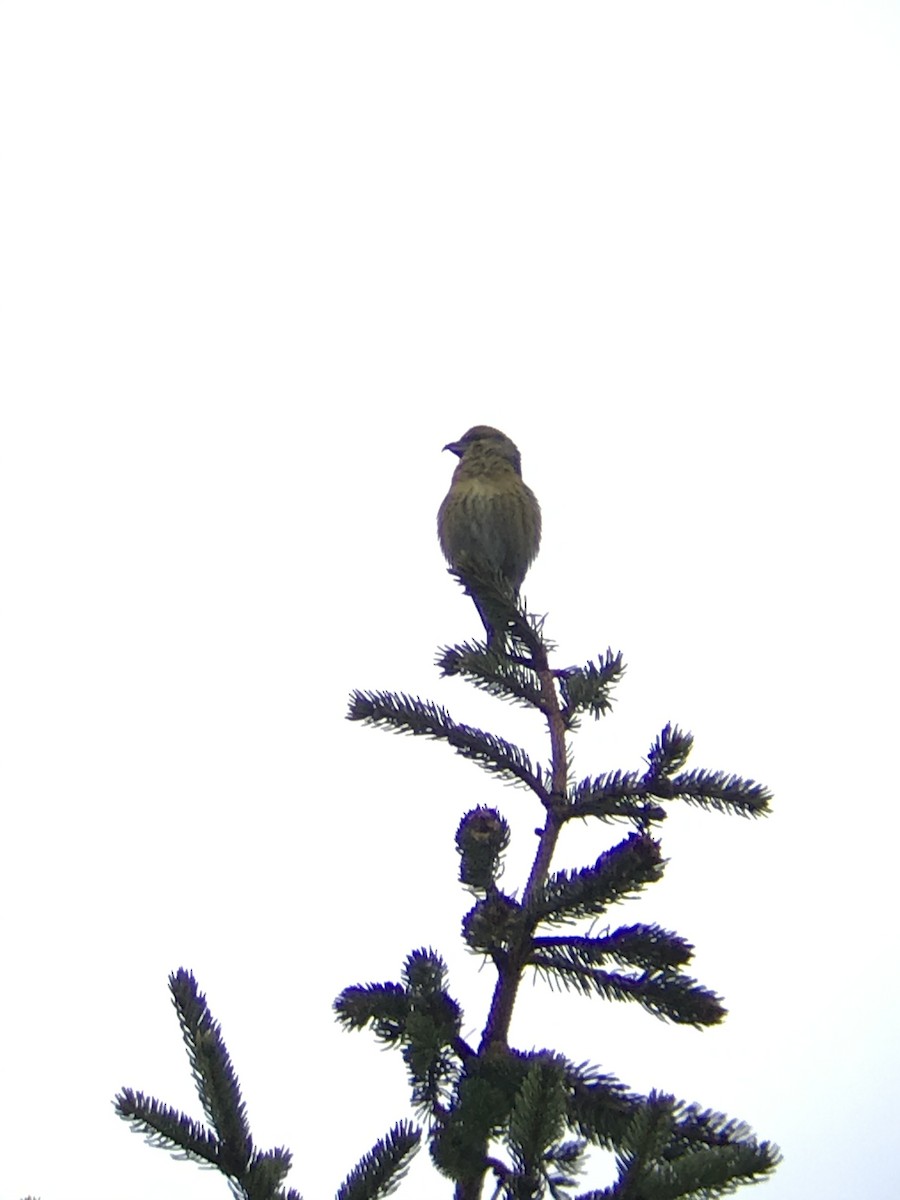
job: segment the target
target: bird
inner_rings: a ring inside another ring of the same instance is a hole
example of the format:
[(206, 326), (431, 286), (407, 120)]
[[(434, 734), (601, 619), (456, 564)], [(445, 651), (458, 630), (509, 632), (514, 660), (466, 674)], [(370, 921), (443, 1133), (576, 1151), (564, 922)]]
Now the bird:
[[(450, 488), (438, 512), (438, 535), (441, 548), (451, 568), (465, 576), (468, 568), (500, 577), (516, 599), (529, 567), (538, 553), (541, 534), (541, 511), (535, 495), (522, 479), (520, 452), (512, 440), (498, 429), (485, 425), (475, 425), (459, 439), (444, 446), (459, 458)], [(494, 629), (479, 598), (472, 595), (491, 643), (494, 637)]]

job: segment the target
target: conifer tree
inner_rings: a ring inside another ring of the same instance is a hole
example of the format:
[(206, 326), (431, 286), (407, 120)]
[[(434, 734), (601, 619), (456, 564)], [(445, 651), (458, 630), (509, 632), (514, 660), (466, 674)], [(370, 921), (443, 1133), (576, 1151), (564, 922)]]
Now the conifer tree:
[[(548, 761), (536, 764), (524, 749), (488, 731), (457, 722), (439, 705), (404, 694), (357, 690), (350, 698), (349, 719), (441, 741), (492, 775), (530, 791), (544, 815), (528, 880), (515, 892), (499, 886), (511, 829), (497, 808), (481, 805), (464, 814), (456, 832), (460, 882), (475, 899), (463, 921), (462, 936), (469, 950), (490, 964), (496, 976), (492, 1001), (477, 1046), (462, 1038), (463, 1011), (451, 994), (445, 963), (433, 949), (416, 949), (407, 958), (399, 981), (348, 986), (335, 1001), (336, 1018), (350, 1031), (369, 1027), (380, 1042), (400, 1049), (411, 1089), (411, 1103), (424, 1128), (401, 1119), (348, 1174), (337, 1200), (377, 1200), (398, 1186), (424, 1134), (434, 1165), (452, 1184), (455, 1200), (478, 1200), (484, 1193), (501, 1200), (710, 1200), (767, 1177), (781, 1158), (775, 1144), (757, 1139), (744, 1123), (663, 1092), (638, 1095), (609, 1073), (572, 1061), (552, 1048), (524, 1051), (509, 1044), (510, 1025), (520, 984), (532, 972), (555, 985), (607, 1000), (634, 1001), (656, 1017), (701, 1028), (718, 1024), (726, 1014), (721, 998), (684, 972), (694, 949), (683, 937), (656, 924), (629, 924), (595, 934), (592, 921), (661, 878), (664, 866), (658, 832), (675, 800), (747, 817), (767, 814), (771, 795), (758, 783), (719, 771), (687, 768), (692, 736), (669, 723), (654, 740), (644, 770), (613, 771), (579, 780), (570, 779), (569, 740), (585, 715), (598, 719), (610, 710), (612, 689), (624, 672), (622, 656), (609, 651), (579, 668), (553, 669), (543, 620), (528, 613), (501, 575), (453, 572), (501, 637), (442, 649), (438, 661), (443, 676), (459, 676), (490, 695), (538, 711), (548, 725)], [(179, 970), (169, 981), (209, 1128), (130, 1088), (116, 1096), (116, 1111), (153, 1144), (221, 1170), (241, 1200), (300, 1200), (296, 1192), (281, 1187), (291, 1162), (288, 1150), (258, 1151), (252, 1141), (240, 1090), (219, 1029), (189, 972)], [(629, 832), (591, 863), (558, 868), (553, 858), (563, 825), (578, 818), (624, 825)], [(578, 1191), (592, 1147), (612, 1152), (618, 1176), (610, 1186)]]

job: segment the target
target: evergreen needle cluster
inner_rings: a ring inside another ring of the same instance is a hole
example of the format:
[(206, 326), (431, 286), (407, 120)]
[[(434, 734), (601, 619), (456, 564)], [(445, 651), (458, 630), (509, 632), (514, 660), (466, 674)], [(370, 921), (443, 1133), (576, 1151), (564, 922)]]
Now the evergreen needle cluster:
[[(572, 781), (569, 738), (584, 715), (597, 718), (611, 710), (611, 690), (624, 672), (621, 655), (610, 652), (580, 667), (552, 669), (542, 624), (497, 573), (473, 563), (455, 575), (487, 619), (488, 643), (446, 647), (438, 659), (443, 675), (460, 677), (501, 700), (535, 709), (546, 721), (549, 750), (543, 764), (503, 737), (458, 722), (440, 705), (404, 694), (357, 690), (350, 698), (349, 719), (440, 741), (484, 770), (531, 792), (544, 815), (530, 875), (515, 892), (499, 887), (511, 830), (499, 811), (483, 804), (464, 814), (456, 832), (460, 882), (474, 898), (462, 926), (463, 941), (495, 971), (494, 995), (477, 1045), (462, 1038), (463, 1012), (451, 993), (444, 961), (430, 948), (409, 953), (398, 981), (348, 986), (335, 1001), (336, 1018), (350, 1031), (368, 1027), (379, 1041), (401, 1051), (420, 1125), (401, 1118), (350, 1171), (337, 1193), (338, 1200), (377, 1200), (397, 1188), (423, 1138), (437, 1170), (452, 1183), (455, 1200), (479, 1200), (486, 1186), (494, 1200), (674, 1200), (681, 1197), (709, 1200), (766, 1177), (780, 1161), (777, 1146), (757, 1139), (744, 1124), (662, 1092), (639, 1095), (610, 1075), (549, 1049), (522, 1051), (508, 1041), (519, 985), (532, 972), (555, 988), (636, 1004), (667, 1021), (701, 1027), (716, 1025), (726, 1014), (720, 997), (684, 972), (694, 949), (683, 937), (652, 923), (594, 929), (597, 918), (660, 879), (665, 867), (657, 832), (675, 800), (748, 817), (767, 814), (770, 796), (762, 785), (724, 772), (686, 769), (693, 739), (669, 724), (650, 745), (644, 770), (615, 771)], [(286, 1149), (259, 1150), (253, 1142), (237, 1078), (218, 1026), (189, 971), (173, 973), (169, 983), (206, 1123), (126, 1087), (115, 1099), (116, 1112), (153, 1145), (222, 1172), (238, 1200), (301, 1200), (284, 1182), (292, 1160)], [(626, 825), (626, 834), (590, 864), (553, 865), (559, 832), (568, 821), (590, 819)], [(611, 1153), (617, 1180), (607, 1187), (579, 1189), (592, 1147)]]
[[(494, 996), (477, 1046), (461, 1039), (462, 1012), (449, 991), (444, 962), (430, 949), (410, 954), (400, 982), (349, 987), (334, 1003), (338, 1018), (349, 1029), (371, 1028), (378, 1040), (401, 1049), (434, 1164), (453, 1183), (456, 1200), (479, 1200), (489, 1176), (491, 1196), (508, 1200), (552, 1196), (556, 1200), (673, 1200), (677, 1197), (715, 1197), (767, 1176), (780, 1160), (776, 1146), (756, 1139), (743, 1124), (663, 1094), (636, 1095), (615, 1079), (548, 1049), (527, 1052), (509, 1045), (509, 1030), (519, 985), (532, 971), (555, 988), (637, 1003), (657, 1017), (698, 1027), (714, 1026), (726, 1015), (720, 997), (684, 972), (694, 949), (684, 938), (657, 925), (629, 925), (592, 933), (595, 920), (662, 877), (665, 865), (656, 833), (674, 800), (749, 817), (768, 813), (770, 795), (761, 784), (719, 771), (688, 770), (692, 735), (668, 724), (649, 747), (645, 770), (616, 771), (572, 781), (568, 738), (585, 715), (597, 718), (611, 710), (611, 691), (624, 672), (621, 655), (610, 651), (581, 667), (552, 669), (542, 621), (529, 614), (502, 576), (472, 563), (453, 573), (505, 639), (444, 648), (437, 661), (444, 675), (459, 676), (499, 699), (534, 709), (546, 720), (550, 749), (545, 763), (536, 763), (524, 749), (494, 734), (461, 723), (431, 701), (388, 692), (356, 691), (351, 695), (349, 717), (377, 727), (441, 740), (486, 771), (528, 789), (545, 812), (530, 876), (515, 893), (499, 886), (510, 830), (499, 811), (482, 805), (464, 814), (456, 834), (460, 882), (473, 894), (474, 904), (463, 920), (462, 936), (470, 950), (490, 961), (495, 971)], [(568, 821), (591, 818), (630, 825), (632, 830), (592, 863), (551, 870), (559, 832)], [(613, 1152), (618, 1180), (605, 1189), (577, 1191), (591, 1146)]]

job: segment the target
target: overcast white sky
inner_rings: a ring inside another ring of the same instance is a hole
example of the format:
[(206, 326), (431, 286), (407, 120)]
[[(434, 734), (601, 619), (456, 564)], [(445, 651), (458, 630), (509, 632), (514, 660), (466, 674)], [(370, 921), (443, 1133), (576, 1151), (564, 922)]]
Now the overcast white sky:
[[(461, 950), (453, 831), (467, 807), (499, 803), (517, 835), (505, 882), (522, 882), (539, 813), (527, 793), (501, 787), (439, 745), (397, 739), (344, 722), (352, 686), (414, 691), (545, 753), (538, 722), (436, 676), (434, 648), (478, 634), (477, 614), (444, 573), (433, 525), (454, 461), (439, 448), (477, 422), (511, 434), (544, 510), (545, 545), (525, 587), (567, 663), (621, 647), (630, 667), (615, 713), (576, 742), (576, 776), (636, 766), (667, 719), (694, 729), (694, 763), (763, 779), (777, 794), (767, 823), (675, 809), (664, 831), (667, 880), (613, 920), (658, 919), (697, 943), (696, 975), (727, 998), (728, 1022), (703, 1034), (667, 1026), (638, 1011), (526, 986), (512, 1036), (599, 1064), (636, 1088), (661, 1087), (747, 1120), (786, 1152), (766, 1200), (896, 1196), (896, 836), (896, 410), (900, 316), (900, 7), (895, 3), (200, 3), (6, 3), (0, 9), (0, 285), (3, 334), (0, 463), (0, 642), (3, 964), (0, 1200), (139, 1200), (227, 1196), (225, 1181), (145, 1147), (111, 1112), (113, 1093), (129, 1084), (200, 1115), (165, 980), (174, 967), (193, 968), (225, 1029), (259, 1144), (293, 1148), (291, 1183), (309, 1200), (329, 1195), (371, 1142), (408, 1111), (401, 1059), (335, 1027), (329, 1005), (344, 985), (397, 978), (406, 953), (426, 943), (444, 953), (473, 1038), (484, 1018), (493, 977)], [(571, 830), (555, 866), (584, 866), (622, 831)], [(448, 1196), (423, 1153), (405, 1194)]]

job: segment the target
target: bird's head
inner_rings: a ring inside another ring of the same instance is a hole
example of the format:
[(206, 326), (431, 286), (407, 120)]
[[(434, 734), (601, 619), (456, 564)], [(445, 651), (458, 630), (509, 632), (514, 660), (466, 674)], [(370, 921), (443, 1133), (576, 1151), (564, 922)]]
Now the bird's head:
[(495, 428), (485, 425), (477, 425), (468, 430), (459, 440), (445, 445), (442, 449), (451, 451), (461, 459), (468, 457), (480, 459), (489, 458), (495, 455), (499, 456), (512, 465), (517, 474), (521, 475), (521, 457), (518, 449), (511, 439)]

